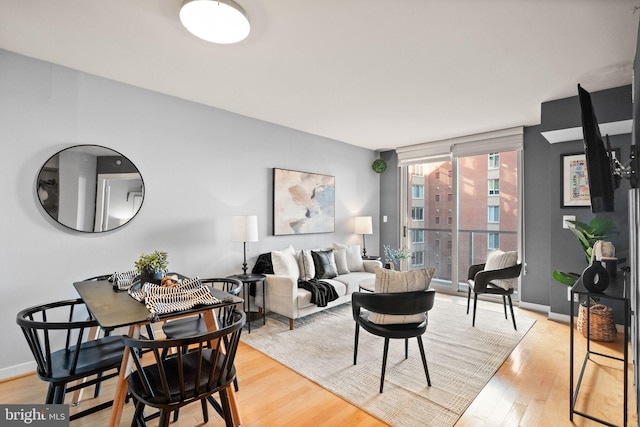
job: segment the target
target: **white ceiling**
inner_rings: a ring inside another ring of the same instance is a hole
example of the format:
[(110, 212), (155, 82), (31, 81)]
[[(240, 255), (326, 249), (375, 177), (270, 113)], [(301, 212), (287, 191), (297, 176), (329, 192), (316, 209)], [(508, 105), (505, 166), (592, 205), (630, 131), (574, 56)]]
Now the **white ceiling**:
[(237, 45), (215, 45), (197, 39), (186, 31), (177, 18), (181, 0), (0, 0), (0, 48), (258, 119), (372, 149), (387, 149), (522, 125), (539, 125), (541, 102), (577, 95), (577, 82), (590, 92), (631, 83), (640, 0), (235, 0), (246, 10), (253, 27), (248, 38)]

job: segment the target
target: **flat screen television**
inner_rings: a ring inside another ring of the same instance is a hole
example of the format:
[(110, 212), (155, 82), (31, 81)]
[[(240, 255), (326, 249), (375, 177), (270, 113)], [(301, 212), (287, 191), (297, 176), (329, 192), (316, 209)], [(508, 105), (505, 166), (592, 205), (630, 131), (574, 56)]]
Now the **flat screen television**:
[(593, 213), (614, 211), (614, 201), (615, 179), (613, 175), (612, 160), (609, 147), (605, 147), (599, 128), (591, 99), (590, 93), (585, 90), (578, 83), (578, 91), (581, 111), (581, 115), (589, 188), (591, 203), (591, 210)]

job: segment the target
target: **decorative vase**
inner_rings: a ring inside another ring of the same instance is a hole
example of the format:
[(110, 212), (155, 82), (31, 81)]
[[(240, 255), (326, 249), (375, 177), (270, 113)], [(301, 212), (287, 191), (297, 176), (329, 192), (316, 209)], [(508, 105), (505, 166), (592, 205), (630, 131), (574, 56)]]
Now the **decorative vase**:
[(609, 274), (606, 268), (604, 268), (600, 262), (595, 262), (584, 270), (581, 276), (583, 284), (588, 291), (595, 293), (602, 293), (607, 289), (610, 279)]

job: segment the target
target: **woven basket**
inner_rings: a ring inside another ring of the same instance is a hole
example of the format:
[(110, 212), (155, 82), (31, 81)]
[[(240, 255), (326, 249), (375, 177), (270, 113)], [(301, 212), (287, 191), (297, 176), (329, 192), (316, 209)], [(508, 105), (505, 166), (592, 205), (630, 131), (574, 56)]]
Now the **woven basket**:
[[(615, 339), (617, 332), (613, 316), (613, 312), (612, 308), (601, 304), (596, 304), (591, 306), (590, 307), (590, 339), (597, 341), (612, 341)], [(587, 307), (580, 303), (577, 325), (577, 329), (586, 339), (587, 335)]]

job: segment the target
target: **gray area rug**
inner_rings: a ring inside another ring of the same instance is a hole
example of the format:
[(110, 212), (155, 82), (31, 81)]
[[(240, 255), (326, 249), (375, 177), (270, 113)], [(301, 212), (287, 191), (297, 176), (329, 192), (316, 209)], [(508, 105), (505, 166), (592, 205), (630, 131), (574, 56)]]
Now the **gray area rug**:
[(253, 328), (251, 334), (244, 332), (241, 340), (392, 426), (453, 426), (458, 419), (536, 321), (517, 316), (518, 331), (514, 331), (510, 317), (507, 321), (502, 312), (478, 309), (475, 328), (471, 328), (471, 314), (466, 316), (466, 305), (437, 298), (435, 304), (429, 315), (429, 325), (423, 339), (432, 385), (428, 388), (416, 339), (409, 340), (409, 358), (404, 360), (404, 344), (402, 340), (391, 340), (383, 395), (378, 393), (384, 340), (361, 329), (357, 366), (353, 366), (354, 325), (350, 304), (345, 304), (295, 321), (295, 330), (289, 331), (287, 319), (278, 315), (270, 315), (265, 326)]

